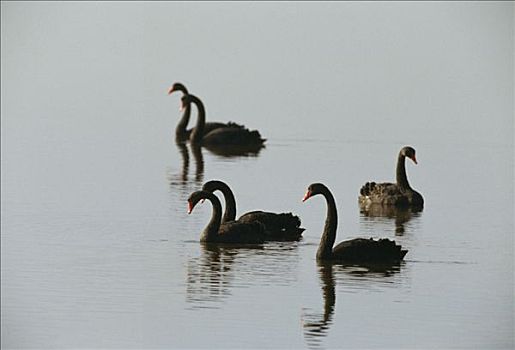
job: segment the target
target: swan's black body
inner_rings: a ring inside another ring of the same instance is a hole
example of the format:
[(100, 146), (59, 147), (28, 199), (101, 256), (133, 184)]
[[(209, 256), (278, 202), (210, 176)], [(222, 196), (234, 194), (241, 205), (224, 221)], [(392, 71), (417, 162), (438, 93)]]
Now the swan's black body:
[[(250, 223), (259, 222), (263, 224), (265, 228), (265, 239), (268, 241), (294, 241), (299, 240), (302, 236), (304, 229), (300, 227), (301, 223), (300, 218), (290, 213), (276, 213), (261, 211), (253, 211), (243, 214), (238, 220), (238, 222)], [(205, 183), (202, 189), (211, 192), (218, 190), (222, 192), (225, 200), (225, 211), (222, 219), (222, 223), (235, 220), (236, 214), (236, 204), (234, 194), (228, 185), (221, 181), (213, 180)]]
[(324, 185), (320, 183), (315, 183), (310, 185), (306, 194), (303, 200), (304, 201), (315, 195), (321, 194), (325, 197), (327, 204), (327, 214), (324, 229), (316, 256), (318, 260), (328, 260), (355, 263), (392, 263), (402, 261), (408, 250), (402, 250), (400, 245), (388, 239), (381, 239), (377, 240), (360, 238), (344, 241), (338, 244), (333, 248), (336, 236), (337, 228), (337, 210), (335, 201), (333, 196), (329, 189)]

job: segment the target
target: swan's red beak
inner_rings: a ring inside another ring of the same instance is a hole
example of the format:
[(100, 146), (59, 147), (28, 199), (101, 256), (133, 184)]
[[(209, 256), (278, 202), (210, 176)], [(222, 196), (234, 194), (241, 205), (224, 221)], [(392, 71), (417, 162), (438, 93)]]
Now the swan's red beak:
[(176, 91), (173, 86), (169, 89), (168, 93), (169, 95), (173, 93), (175, 91)]
[(311, 197), (311, 191), (309, 190), (308, 189), (302, 200), (302, 202), (304, 202)]
[(193, 209), (193, 206), (191, 202), (189, 200), (188, 202), (188, 214), (192, 214), (191, 213)]
[(412, 161), (416, 164), (418, 164), (416, 158), (416, 157), (414, 154), (412, 158), (411, 156)]

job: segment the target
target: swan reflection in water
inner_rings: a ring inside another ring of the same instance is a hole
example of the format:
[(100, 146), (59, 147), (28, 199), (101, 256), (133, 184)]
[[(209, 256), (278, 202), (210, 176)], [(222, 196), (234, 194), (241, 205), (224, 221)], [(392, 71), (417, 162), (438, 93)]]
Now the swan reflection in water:
[(223, 303), (232, 295), (233, 288), (249, 288), (254, 285), (282, 285), (287, 286), (294, 282), (297, 276), (291, 273), (298, 268), (298, 242), (282, 242), (280, 244), (254, 245), (200, 243), (200, 255), (189, 259), (187, 266), (186, 300), (192, 310), (205, 309), (216, 309), (222, 307)]
[[(209, 153), (219, 157), (227, 158), (246, 157), (258, 157), (261, 150), (265, 146), (203, 146), (196, 144), (188, 144), (182, 141), (176, 140), (176, 145), (182, 160), (181, 173), (173, 173), (169, 172), (167, 177), (171, 190), (178, 188), (183, 195), (188, 195), (202, 186), (204, 175), (204, 161), (203, 148), (207, 149)], [(195, 163), (195, 170), (194, 177), (190, 178), (189, 172), (190, 166), (190, 150)]]
[(230, 245), (221, 245), (217, 244), (201, 243), (201, 254), (199, 258), (190, 260), (188, 264), (187, 289), (186, 297), (188, 302), (194, 304), (194, 308), (210, 308), (209, 303), (221, 301), (231, 294), (230, 284), (234, 276), (231, 271), (234, 263), (239, 251), (238, 247), (234, 247)]
[(360, 208), (360, 219), (366, 222), (377, 223), (377, 222), (390, 223), (392, 218), (394, 219), (395, 227), (395, 236), (401, 236), (405, 234), (406, 229), (405, 225), (412, 219), (417, 218), (421, 215), (422, 209), (412, 208), (400, 208), (392, 206), (372, 205), (370, 206)]
[(333, 323), (336, 299), (336, 293), (335, 289), (336, 281), (343, 286), (347, 285), (352, 289), (366, 289), (375, 288), (378, 284), (382, 284), (386, 286), (392, 283), (391, 277), (400, 271), (403, 262), (392, 264), (373, 264), (347, 265), (339, 263), (318, 261), (318, 272), (322, 294), (323, 304), (323, 312), (310, 312), (308, 308), (303, 309), (302, 319), (303, 331), (305, 340), (309, 348), (314, 349), (321, 348), (323, 339), (329, 334), (330, 328)]
[(327, 335), (329, 328), (332, 323), (333, 316), (336, 298), (335, 289), (335, 285), (333, 273), (333, 264), (320, 262), (318, 265), (318, 271), (324, 304), (323, 313), (304, 313), (302, 317), (304, 332), (304, 337), (310, 348), (314, 347), (315, 348), (320, 346), (322, 338)]
[[(183, 142), (176, 142), (176, 146), (182, 159), (182, 165), (180, 173), (173, 173), (169, 172), (167, 177), (169, 185), (172, 190), (178, 189), (185, 196), (189, 195), (189, 193), (197, 189), (202, 185), (204, 174), (204, 160), (201, 147), (197, 145), (188, 145)], [(195, 164), (195, 174), (191, 178), (189, 172), (190, 166), (190, 150), (192, 154)]]

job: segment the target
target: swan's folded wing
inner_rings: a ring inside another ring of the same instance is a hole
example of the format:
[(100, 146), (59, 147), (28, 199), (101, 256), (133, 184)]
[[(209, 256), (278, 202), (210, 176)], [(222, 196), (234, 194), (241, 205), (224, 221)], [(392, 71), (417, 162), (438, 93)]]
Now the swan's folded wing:
[(231, 243), (235, 242), (240, 243), (263, 243), (265, 235), (264, 234), (264, 227), (261, 223), (257, 222), (251, 223), (245, 223), (237, 221), (232, 221), (223, 224), (220, 226), (218, 234), (218, 241), (222, 242)]
[(247, 129), (234, 127), (224, 127), (215, 129), (208, 133), (204, 135), (203, 141), (204, 143), (224, 145), (237, 145), (258, 144), (262, 144), (265, 140), (261, 138), (260, 133), (256, 130), (251, 131)]
[(407, 197), (396, 184), (392, 183), (383, 183), (367, 182), (360, 190), (360, 197), (359, 199), (360, 205), (364, 206), (373, 204), (392, 205), (397, 205), (408, 204), (409, 201)]
[(299, 240), (304, 229), (300, 227), (301, 222), (299, 217), (294, 215), (291, 213), (276, 213), (260, 211), (252, 211), (242, 215), (238, 220), (242, 222), (261, 222), (265, 227), (265, 233), (268, 240)]
[(377, 240), (371, 239), (358, 238), (342, 242), (332, 249), (334, 254), (348, 261), (362, 261), (379, 262), (400, 261), (406, 254), (408, 250), (402, 250), (400, 245), (397, 245), (396, 242), (385, 238)]

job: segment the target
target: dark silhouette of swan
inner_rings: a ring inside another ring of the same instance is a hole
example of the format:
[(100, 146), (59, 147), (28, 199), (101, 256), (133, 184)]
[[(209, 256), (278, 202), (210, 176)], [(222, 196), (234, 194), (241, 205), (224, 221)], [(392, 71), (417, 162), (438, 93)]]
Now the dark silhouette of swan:
[(383, 183), (367, 182), (360, 190), (359, 202), (360, 206), (364, 207), (376, 204), (379, 205), (391, 205), (399, 207), (411, 207), (422, 208), (424, 204), (424, 200), (421, 194), (411, 188), (407, 178), (405, 166), (405, 158), (408, 157), (417, 165), (415, 153), (415, 149), (409, 146), (405, 146), (400, 151), (398, 156), (396, 172), (396, 183)]
[(250, 243), (263, 243), (265, 238), (264, 227), (260, 222), (246, 223), (235, 221), (231, 221), (221, 224), (221, 204), (218, 198), (210, 192), (206, 191), (196, 191), (189, 196), (188, 203), (188, 214), (190, 214), (197, 203), (203, 199), (207, 199), (211, 202), (213, 209), (211, 219), (201, 235), (200, 241), (212, 243), (241, 243), (245, 244)]
[(317, 260), (329, 260), (356, 263), (388, 263), (402, 261), (408, 250), (402, 250), (400, 245), (388, 239), (379, 239), (379, 240), (359, 238), (344, 241), (333, 247), (335, 241), (337, 229), (337, 210), (335, 200), (329, 189), (324, 185), (320, 183), (313, 183), (309, 187), (302, 201), (305, 201), (313, 196), (320, 194), (325, 197), (327, 204), (327, 215), (324, 229), (316, 256)]
[[(175, 132), (177, 141), (181, 142), (187, 141), (190, 137), (191, 134), (194, 129), (186, 129), (189, 122), (191, 113), (191, 107), (189, 104), (183, 108), (184, 112), (182, 117), (176, 127)], [(226, 127), (243, 128), (243, 126), (231, 122), (227, 123), (215, 122), (208, 122), (204, 124), (203, 135), (204, 135), (218, 128), (222, 128)], [(188, 90), (182, 83), (176, 82), (172, 86), (169, 90), (168, 94), (170, 95), (174, 92), (179, 91), (183, 93), (183, 96), (188, 94)]]
[[(247, 223), (258, 222), (262, 223), (265, 227), (265, 240), (270, 241), (297, 241), (302, 237), (302, 233), (305, 229), (300, 227), (301, 222), (299, 217), (295, 216), (291, 213), (276, 213), (260, 211), (251, 211), (239, 217), (238, 222), (243, 222)], [(218, 180), (212, 180), (205, 183), (201, 189), (212, 193), (218, 190), (222, 192), (225, 202), (225, 211), (222, 219), (222, 223), (234, 221), (236, 217), (236, 206), (234, 194), (227, 184)]]
[(262, 145), (265, 141), (257, 130), (250, 131), (243, 126), (232, 123), (228, 123), (225, 127), (219, 127), (213, 130), (208, 131), (206, 128), (205, 115), (205, 109), (203, 104), (199, 98), (190, 94), (182, 96), (182, 108), (185, 109), (193, 103), (197, 106), (198, 112), (198, 117), (196, 126), (191, 133), (190, 138), (191, 143), (206, 145), (242, 146), (245, 145)]

